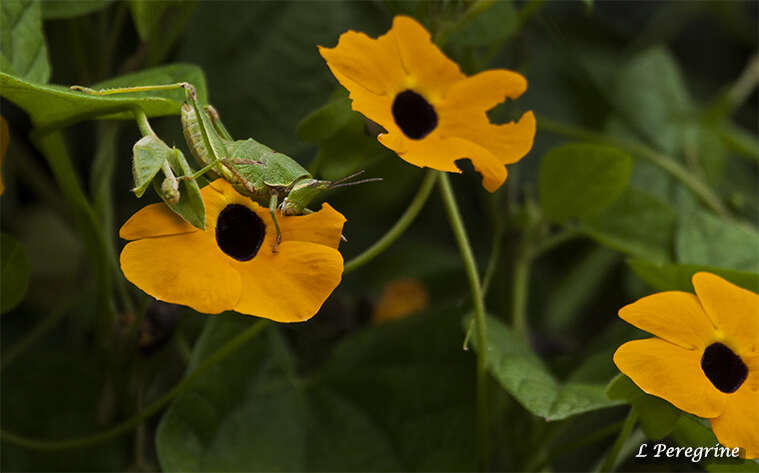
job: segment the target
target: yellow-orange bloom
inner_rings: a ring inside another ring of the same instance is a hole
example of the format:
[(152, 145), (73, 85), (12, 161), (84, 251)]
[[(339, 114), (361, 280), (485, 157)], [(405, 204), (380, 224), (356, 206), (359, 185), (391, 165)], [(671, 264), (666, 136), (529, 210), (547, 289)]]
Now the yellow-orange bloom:
[(200, 230), (178, 217), (163, 203), (149, 205), (134, 214), (121, 228), (120, 237), (132, 241), (125, 246), (120, 257), (122, 270), (128, 280), (150, 295), (160, 300), (189, 306), (200, 312), (215, 313), (230, 310), (283, 322), (294, 322), (307, 320), (314, 315), (341, 280), (344, 260), (337, 249), (345, 217), (326, 203), (320, 211), (302, 216), (277, 216), (281, 231), (281, 242), (274, 252), (276, 233), (269, 211), (238, 192), (226, 181), (219, 178), (201, 190), (206, 210), (206, 230)]
[(385, 286), (372, 316), (373, 323), (382, 323), (410, 316), (426, 308), (429, 302), (429, 295), (425, 286), (421, 281), (411, 278), (405, 278), (392, 281), (385, 285)]
[(759, 458), (759, 295), (734, 285), (711, 273), (699, 272), (692, 277), (696, 294), (676, 291), (658, 293), (643, 298), (622, 308), (618, 313), (621, 318), (656, 337), (624, 343), (615, 353), (614, 361), (620, 370), (629, 377), (645, 392), (663, 398), (682, 410), (710, 420), (712, 428), (718, 440), (729, 448), (740, 447), (744, 458)]
[(458, 159), (469, 158), (475, 168), (483, 177), (483, 186), (491, 192), (497, 189), (507, 178), (506, 164), (518, 162), (532, 147), (536, 124), (533, 112), (526, 112), (518, 122), (499, 125), (490, 124), (486, 112), (507, 98), (516, 99), (526, 90), (527, 82), (520, 74), (506, 70), (490, 70), (468, 77), (431, 41), (429, 33), (411, 17), (395, 16), (391, 30), (374, 40), (361, 32), (349, 31), (341, 35), (335, 48), (319, 47), (320, 52), (335, 77), (350, 93), (353, 108), (383, 127), (387, 131), (377, 136), (380, 142), (411, 164), (451, 172), (461, 172), (455, 164)]

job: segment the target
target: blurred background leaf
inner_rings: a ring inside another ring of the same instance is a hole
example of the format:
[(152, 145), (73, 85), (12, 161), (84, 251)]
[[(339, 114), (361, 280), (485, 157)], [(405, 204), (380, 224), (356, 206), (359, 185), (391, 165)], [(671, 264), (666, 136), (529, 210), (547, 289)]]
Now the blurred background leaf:
[(46, 83), (50, 76), (50, 66), (48, 60), (48, 53), (42, 28), (41, 2), (37, 0), (13, 0), (0, 3), (0, 68), (4, 72), (15, 75), (35, 83)]
[(20, 242), (11, 236), (5, 233), (0, 233), (0, 314), (7, 312), (20, 303), (26, 293), (29, 280), (30, 268), (28, 255), (26, 250)]

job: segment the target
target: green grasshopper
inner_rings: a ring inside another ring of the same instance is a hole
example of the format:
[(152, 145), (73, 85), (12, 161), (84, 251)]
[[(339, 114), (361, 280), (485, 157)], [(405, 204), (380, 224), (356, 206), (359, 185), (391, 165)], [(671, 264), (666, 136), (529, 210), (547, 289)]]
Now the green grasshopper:
[(202, 167), (199, 171), (175, 179), (168, 174), (162, 186), (162, 192), (169, 201), (177, 199), (179, 194), (177, 181), (197, 178), (207, 173), (224, 178), (234, 186), (237, 191), (269, 209), (276, 231), (275, 251), (281, 240), (281, 233), (276, 214), (278, 209), (282, 215), (300, 215), (311, 212), (306, 206), (321, 193), (339, 187), (381, 180), (381, 178), (372, 178), (355, 181), (349, 181), (364, 172), (359, 172), (334, 181), (318, 180), (292, 158), (250, 138), (243, 140), (234, 140), (221, 121), (218, 112), (211, 106), (201, 107), (195, 89), (190, 83), (183, 82), (175, 84), (96, 90), (75, 85), (71, 89), (97, 95), (108, 95), (122, 93), (167, 90), (184, 88), (186, 100), (181, 109), (181, 119), (184, 136), (192, 155)]

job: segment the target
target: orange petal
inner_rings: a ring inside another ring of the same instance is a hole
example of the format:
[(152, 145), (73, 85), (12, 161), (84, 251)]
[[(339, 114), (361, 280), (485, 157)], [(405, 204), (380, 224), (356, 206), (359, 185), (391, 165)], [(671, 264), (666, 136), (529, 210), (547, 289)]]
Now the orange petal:
[(306, 320), (316, 314), (323, 303), (340, 282), (343, 269), (343, 259), (338, 251), (326, 246), (307, 242), (293, 241), (283, 241), (277, 252), (260, 254), (249, 262), (236, 265), (242, 277), (242, 296), (234, 309), (234, 311), (266, 318), (280, 322), (297, 322)]
[[(751, 459), (759, 457), (759, 391), (753, 391), (744, 385), (734, 393), (727, 395), (727, 402), (723, 414), (718, 417), (710, 419), (711, 425), (715, 435), (721, 444), (729, 448), (741, 447), (741, 457)], [(750, 376), (759, 377), (759, 373), (754, 372)]]
[(191, 233), (138, 240), (128, 243), (122, 251), (120, 259), (122, 271), (128, 280), (148, 294), (162, 301), (189, 306), (200, 312), (209, 313), (217, 313), (232, 309), (240, 297), (242, 284), (239, 273), (229, 264), (230, 258), (223, 254), (216, 244), (213, 232), (196, 231)]
[(628, 342), (618, 348), (613, 359), (620, 371), (632, 379), (644, 392), (665, 399), (681, 410), (706, 418), (716, 417), (722, 414), (726, 400), (726, 395), (716, 389), (706, 377), (700, 366), (702, 350), (687, 350), (657, 338), (650, 338)]
[(443, 136), (457, 136), (478, 144), (490, 150), (502, 164), (510, 164), (518, 161), (528, 153), (532, 147), (536, 130), (536, 124), (534, 114), (530, 111), (524, 113), (518, 122), (498, 125), (490, 124), (484, 110), (476, 114), (471, 112), (453, 113), (447, 113), (441, 117), (440, 132)]
[(505, 181), (507, 174), (505, 166), (497, 160), (489, 150), (475, 143), (455, 137), (447, 138), (440, 138), (440, 134), (434, 133), (421, 140), (413, 140), (396, 135), (382, 134), (378, 138), (382, 144), (394, 150), (401, 158), (410, 163), (422, 167), (428, 167), (447, 172), (461, 172), (454, 162), (459, 159), (469, 158), (476, 170), (483, 176), (483, 185), (488, 191), (493, 192)]
[(340, 83), (352, 93), (358, 86), (371, 94), (394, 96), (404, 81), (405, 76), (393, 38), (388, 33), (374, 40), (362, 32), (348, 31), (340, 36), (337, 46), (333, 48), (319, 47), (319, 52), (326, 61), (328, 66)]
[(472, 109), (480, 113), (484, 113), (509, 98), (514, 99), (523, 94), (527, 87), (527, 81), (522, 75), (512, 71), (498, 69), (500, 70), (487, 70), (466, 78), (452, 85), (445, 97), (445, 101), (441, 106), (441, 113), (459, 114), (468, 109)]
[[(144, 207), (131, 216), (121, 227), (119, 234), (122, 239), (133, 240), (194, 232), (200, 230), (182, 219), (172, 211), (162, 202)], [(231, 185), (223, 179), (218, 179), (201, 189), (201, 193), (206, 209), (206, 229), (214, 228), (218, 215), (228, 202), (236, 199), (244, 203), (252, 202), (249, 199), (237, 193)]]
[(333, 208), (328, 203), (324, 203), (319, 211), (307, 215), (279, 217), (279, 221), (282, 235), (282, 241), (299, 241), (316, 243), (336, 249), (339, 245), (343, 226), (346, 220), (344, 216)]
[(671, 291), (650, 295), (624, 307), (619, 310), (619, 316), (629, 323), (656, 336), (687, 349), (703, 349), (715, 341), (715, 330), (696, 296), (687, 292)]
[(144, 207), (131, 216), (122, 226), (119, 232), (120, 238), (128, 240), (135, 240), (145, 238), (150, 238), (196, 232), (200, 230), (187, 222), (177, 215), (164, 203), (156, 203)]
[(692, 281), (697, 295), (707, 314), (711, 319), (716, 327), (723, 333), (725, 340), (739, 357), (745, 351), (759, 351), (759, 295), (735, 285), (711, 273), (699, 272), (694, 275)]
[(396, 16), (393, 21), (393, 25), (388, 35), (393, 37), (396, 43), (397, 51), (400, 55), (402, 66), (408, 76), (407, 86), (399, 90), (410, 89), (422, 92), (425, 97), (431, 104), (436, 105), (442, 102), (447, 91), (450, 86), (466, 77), (460, 70), (458, 65), (447, 57), (443, 53), (431, 40), (430, 35), (425, 28), (412, 18), (405, 16)]

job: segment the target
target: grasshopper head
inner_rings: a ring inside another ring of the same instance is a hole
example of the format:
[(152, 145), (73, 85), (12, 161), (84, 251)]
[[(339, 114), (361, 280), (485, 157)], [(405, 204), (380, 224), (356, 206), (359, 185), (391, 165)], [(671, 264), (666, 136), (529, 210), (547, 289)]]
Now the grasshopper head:
[(283, 215), (300, 215), (304, 213), (308, 204), (318, 195), (325, 191), (341, 187), (382, 180), (379, 178), (375, 178), (363, 179), (358, 181), (348, 182), (351, 179), (363, 173), (363, 170), (353, 174), (334, 181), (317, 180), (312, 178), (302, 179), (294, 184), (289, 193), (280, 206), (280, 210)]
[(283, 215), (299, 215), (303, 214), (307, 206), (316, 196), (330, 188), (331, 181), (318, 180), (311, 178), (302, 179), (294, 184), (292, 188), (281, 204), (280, 210)]

